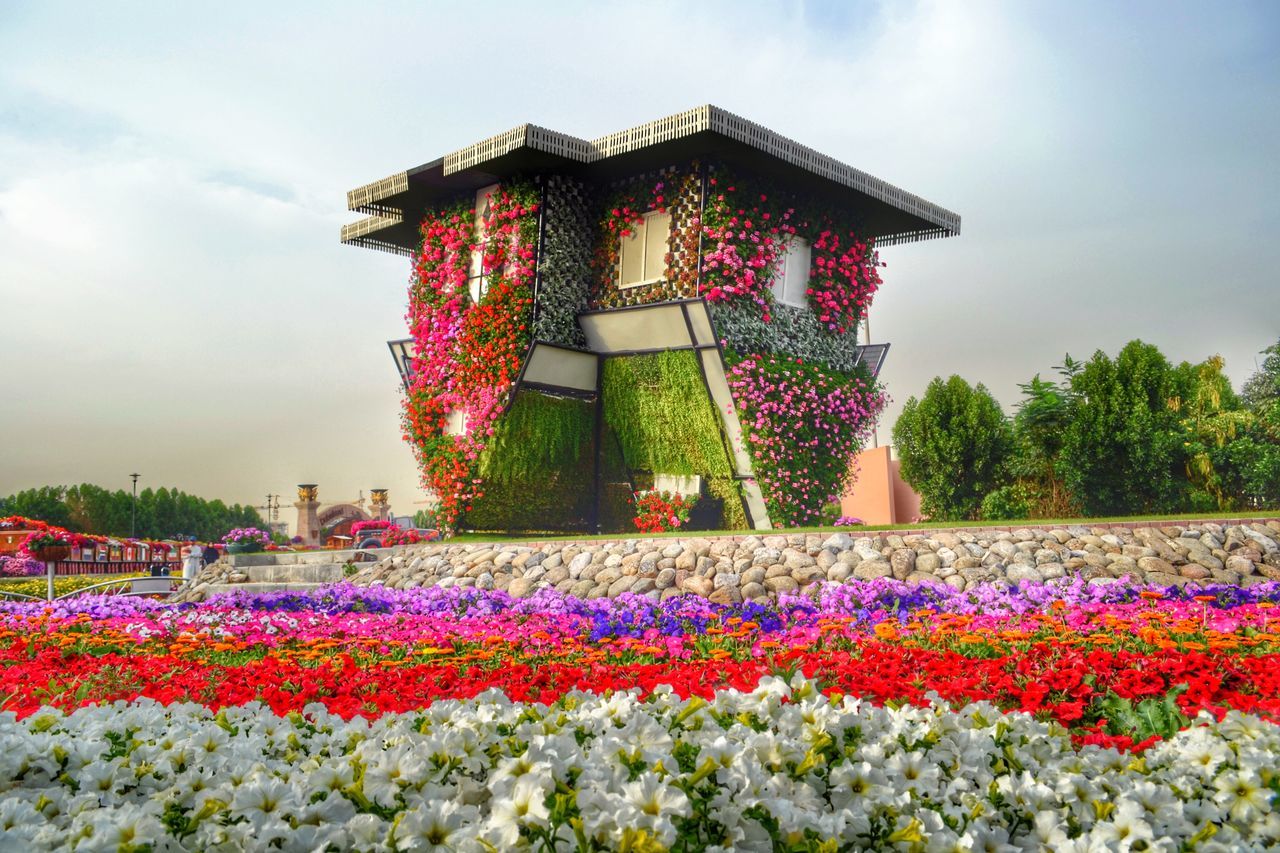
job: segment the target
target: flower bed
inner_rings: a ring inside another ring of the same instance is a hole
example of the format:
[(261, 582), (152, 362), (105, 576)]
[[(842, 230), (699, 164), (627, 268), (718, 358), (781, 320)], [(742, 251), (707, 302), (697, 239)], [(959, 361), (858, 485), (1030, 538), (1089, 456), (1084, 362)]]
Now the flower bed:
[[(55, 597), (78, 591), (106, 581), (126, 580), (148, 576), (134, 572), (127, 572), (119, 574), (110, 574), (60, 575), (55, 577), (54, 582)], [(16, 593), (43, 598), (47, 592), (47, 580), (43, 575), (44, 567), (40, 564), (41, 576), (15, 577), (0, 577), (0, 591)], [(118, 587), (105, 587), (102, 594), (128, 590), (129, 586), (122, 584)], [(0, 601), (6, 600), (0, 595)]]
[(4, 819), (12, 838), (40, 848), (86, 838), (112, 845), (169, 844), (168, 849), (260, 849), (277, 842), (288, 849), (672, 849), (792, 849), (883, 848), (924, 842), (957, 849), (1000, 849), (1010, 842), (1060, 849), (1106, 849), (1123, 840), (1171, 843), (1212, 838), (1224, 847), (1280, 839), (1265, 778), (1280, 744), (1280, 729), (1234, 712), (1219, 722), (1203, 717), (1196, 726), (1131, 762), (1112, 750), (1078, 749), (1056, 727), (979, 702), (956, 714), (941, 706), (887, 710), (850, 697), (827, 698), (809, 681), (768, 679), (749, 692), (721, 691), (710, 701), (657, 693), (649, 697), (574, 693), (549, 706), (514, 703), (492, 692), (467, 702), (443, 701), (420, 713), (347, 721), (316, 707), (283, 718), (255, 705), (214, 713), (197, 705), (101, 707), (29, 717), (6, 738)]
[(1181, 591), (1077, 582), (987, 586), (968, 592), (882, 580), (815, 586), (772, 604), (717, 605), (692, 594), (657, 603), (643, 595), (585, 601), (547, 590), (525, 599), (471, 589), (394, 590), (340, 585), (308, 594), (222, 595), (194, 607), (106, 597), (0, 606), (0, 698), (21, 724), (8, 726), (0, 825), (28, 833), (34, 847), (59, 846), (85, 833), (132, 828), (132, 842), (201, 849), (283, 838), (307, 848), (411, 849), (425, 837), (454, 846), (668, 849), (874, 847), (924, 843), (971, 848), (1003, 843), (1081, 850), (1126, 838), (1174, 845), (1280, 839), (1272, 804), (1280, 785), (1270, 759), (1280, 745), (1280, 583)]

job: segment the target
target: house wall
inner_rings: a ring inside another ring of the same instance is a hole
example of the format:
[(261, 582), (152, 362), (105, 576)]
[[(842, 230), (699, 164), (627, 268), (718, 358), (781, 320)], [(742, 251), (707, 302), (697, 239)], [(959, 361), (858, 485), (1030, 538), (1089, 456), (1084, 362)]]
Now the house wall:
[(920, 513), (920, 498), (901, 478), (899, 461), (892, 458), (890, 446), (883, 446), (866, 450), (857, 455), (853, 463), (858, 473), (854, 484), (841, 500), (841, 514), (858, 519), (869, 525), (905, 524), (918, 520)]
[(542, 199), (545, 206), (538, 257), (537, 299), (534, 316), (534, 339), (585, 350), (586, 342), (576, 316), (588, 306), (593, 278), (592, 261), (598, 239), (599, 190), (576, 179), (561, 175), (550, 175), (544, 179)]

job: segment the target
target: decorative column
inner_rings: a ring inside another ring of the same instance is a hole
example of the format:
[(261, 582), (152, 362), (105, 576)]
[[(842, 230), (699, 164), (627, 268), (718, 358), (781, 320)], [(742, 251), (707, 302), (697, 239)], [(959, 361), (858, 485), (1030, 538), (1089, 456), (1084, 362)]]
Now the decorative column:
[(390, 509), (388, 499), (388, 489), (380, 488), (371, 489), (372, 515), (374, 520), (385, 520), (390, 517)]
[(304, 545), (319, 546), (320, 527), (318, 519), (318, 486), (314, 484), (299, 484), (298, 489), (298, 500), (294, 505), (297, 510), (297, 516), (296, 535), (302, 538)]

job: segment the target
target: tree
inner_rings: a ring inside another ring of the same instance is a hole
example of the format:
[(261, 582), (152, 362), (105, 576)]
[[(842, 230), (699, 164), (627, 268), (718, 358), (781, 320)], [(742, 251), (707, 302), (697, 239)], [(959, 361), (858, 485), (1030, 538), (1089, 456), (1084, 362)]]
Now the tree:
[[(85, 533), (122, 537), (129, 536), (132, 525), (133, 494), (122, 490), (111, 492), (93, 484), (82, 484), (70, 488), (50, 487), (28, 490), (0, 500), (0, 515), (17, 514), (39, 519)], [(192, 535), (204, 541), (214, 541), (236, 527), (266, 527), (256, 508), (237, 504), (229, 507), (220, 501), (207, 501), (172, 488), (146, 489), (137, 495), (136, 535), (140, 538), (161, 539), (181, 535)]]
[(1240, 409), (1240, 403), (1223, 372), (1224, 362), (1220, 355), (1215, 355), (1201, 364), (1193, 366), (1184, 362), (1176, 372), (1184, 375), (1185, 396), (1176, 396), (1170, 400), (1170, 407), (1181, 415), (1186, 457), (1185, 470), (1192, 489), (1191, 502), (1197, 508), (1211, 503), (1213, 508), (1224, 510), (1233, 508), (1236, 497), (1223, 488), (1223, 479), (1215, 464), (1213, 451), (1221, 449), (1254, 424), (1254, 415)]
[(1223, 489), (1242, 507), (1257, 509), (1280, 506), (1280, 341), (1262, 351), (1265, 356), (1261, 367), (1244, 383), (1239, 399), (1252, 420), (1236, 438), (1210, 451), (1214, 468), (1220, 475)]
[(922, 399), (910, 398), (893, 428), (893, 439), (901, 464), (901, 475), (921, 496), (922, 510), (933, 520), (976, 519), (983, 497), (997, 486), (1004, 475), (1012, 443), (1012, 430), (998, 403), (981, 383), (973, 388), (961, 377), (953, 375), (945, 382), (938, 376), (930, 383)]
[(71, 528), (73, 518), (63, 500), (66, 490), (63, 486), (44, 486), (19, 492), (0, 502), (0, 515), (18, 515), (43, 521), (60, 527)]
[[(1062, 378), (1062, 383), (1042, 380), (1037, 373), (1029, 382), (1018, 385), (1024, 398), (1018, 405), (1013, 425), (1015, 442), (1010, 469), (1020, 482), (1006, 488), (1016, 490), (993, 498), (991, 510), (984, 508), (982, 517), (989, 518), (999, 504), (1007, 507), (999, 517), (1061, 517), (1074, 514), (1074, 501), (1056, 469), (1065, 431), (1074, 416), (1076, 397), (1071, 388), (1072, 381), (1083, 366), (1066, 354), (1062, 365), (1055, 368)], [(1026, 513), (1015, 516), (1007, 514), (1012, 507), (1026, 505)]]
[(1241, 392), (1242, 401), (1248, 408), (1256, 413), (1280, 402), (1280, 339), (1276, 343), (1261, 352), (1265, 357), (1261, 366), (1245, 383)]
[(1182, 433), (1178, 418), (1169, 404), (1176, 391), (1175, 377), (1169, 363), (1156, 347), (1137, 340), (1128, 343), (1113, 362), (1103, 351), (1097, 351), (1070, 383), (1076, 398), (1073, 415), (1064, 435), (1057, 470), (1087, 515), (1099, 516), (1167, 512), (1180, 508), (1184, 495)]

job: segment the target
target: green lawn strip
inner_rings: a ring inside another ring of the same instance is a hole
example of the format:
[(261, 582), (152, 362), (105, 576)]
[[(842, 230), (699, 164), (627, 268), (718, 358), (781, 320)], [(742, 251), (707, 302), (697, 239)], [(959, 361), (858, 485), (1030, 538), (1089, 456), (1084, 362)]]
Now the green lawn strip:
[(515, 535), (470, 531), (457, 534), (446, 541), (460, 542), (535, 541), (609, 541), (646, 538), (676, 538), (790, 534), (795, 533), (831, 533), (844, 532), (856, 536), (863, 532), (931, 530), (963, 530), (987, 528), (999, 530), (1012, 530), (1027, 527), (1103, 526), (1111, 524), (1148, 522), (1155, 525), (1181, 521), (1216, 522), (1239, 519), (1280, 520), (1280, 510), (1241, 512), (1216, 516), (1200, 513), (1122, 516), (1093, 518), (1002, 520), (992, 521), (944, 521), (909, 524), (778, 528), (771, 530), (683, 530), (657, 534), (621, 533), (567, 536), (555, 533)]

